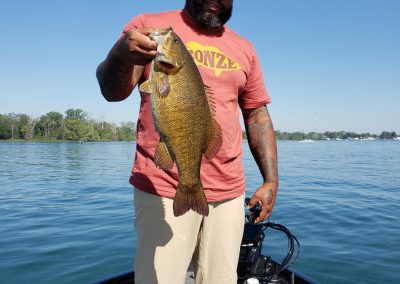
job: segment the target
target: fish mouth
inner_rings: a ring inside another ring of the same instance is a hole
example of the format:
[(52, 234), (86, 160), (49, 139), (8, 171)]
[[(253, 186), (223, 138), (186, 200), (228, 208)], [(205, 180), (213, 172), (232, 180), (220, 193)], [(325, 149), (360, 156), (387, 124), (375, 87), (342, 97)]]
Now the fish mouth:
[(149, 37), (157, 43), (157, 53), (154, 61), (158, 70), (169, 74), (173, 74), (180, 70), (183, 65), (181, 61), (181, 56), (178, 52), (180, 51), (174, 49), (179, 48), (176, 43), (177, 41), (173, 32), (172, 28), (166, 28), (164, 29), (157, 29), (150, 33)]
[(172, 71), (173, 70), (178, 67), (173, 64), (169, 62), (165, 61), (158, 61), (158, 64), (165, 69), (168, 70)]
[(172, 70), (178, 67), (177, 64), (168, 59), (163, 53), (158, 51), (156, 57), (155, 61), (161, 66), (167, 70)]
[(160, 66), (167, 70), (172, 70), (179, 66), (177, 66), (170, 60), (168, 58), (166, 54), (171, 54), (175, 53), (173, 51), (166, 48), (163, 43), (165, 38), (168, 33), (172, 31), (172, 29), (168, 28), (166, 29), (161, 29), (155, 30), (150, 34), (150, 38), (156, 42), (158, 46), (157, 48), (157, 52), (155, 60), (158, 64)]

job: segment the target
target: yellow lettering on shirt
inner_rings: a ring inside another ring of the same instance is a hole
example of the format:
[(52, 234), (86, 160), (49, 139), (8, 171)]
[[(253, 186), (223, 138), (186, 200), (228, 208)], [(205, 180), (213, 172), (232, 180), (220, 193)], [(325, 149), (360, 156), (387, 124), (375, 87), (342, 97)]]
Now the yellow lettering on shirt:
[(196, 42), (190, 41), (186, 44), (189, 52), (195, 61), (196, 65), (205, 67), (214, 71), (217, 78), (222, 72), (227, 71), (240, 70), (240, 65), (232, 59), (226, 55), (222, 53), (219, 49), (213, 46), (205, 46)]

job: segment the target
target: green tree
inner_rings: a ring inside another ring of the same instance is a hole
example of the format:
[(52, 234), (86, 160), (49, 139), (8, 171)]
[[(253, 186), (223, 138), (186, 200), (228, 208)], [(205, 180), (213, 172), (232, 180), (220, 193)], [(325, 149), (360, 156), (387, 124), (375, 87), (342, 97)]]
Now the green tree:
[(0, 139), (9, 139), (12, 137), (12, 133), (9, 121), (9, 117), (5, 115), (1, 115), (0, 113)]
[(290, 133), (289, 138), (291, 140), (302, 140), (306, 139), (306, 135), (302, 132), (293, 132), (295, 133)]
[(396, 132), (393, 132), (383, 131), (379, 136), (380, 139), (385, 139), (385, 140), (389, 139), (393, 139), (393, 138), (397, 137), (397, 136)]
[(80, 141), (98, 141), (100, 137), (99, 136), (97, 131), (96, 131), (87, 123), (78, 119), (67, 119), (65, 122), (65, 137), (67, 140)]
[(117, 129), (118, 140), (123, 141), (132, 141), (136, 139), (136, 125), (134, 122), (130, 121), (129, 122), (125, 122), (120, 124), (120, 128), (119, 126)]
[(5, 124), (7, 129), (9, 128), (11, 132), (11, 137), (8, 139), (14, 139), (22, 137), (20, 135), (19, 127), (21, 114), (9, 113), (8, 114), (4, 116), (3, 124), (4, 122)]
[(33, 116), (30, 116), (25, 114), (21, 114), (19, 118), (19, 125), (20, 129), (19, 130), (21, 134), (22, 137), (29, 140), (34, 138), (34, 132), (35, 126), (37, 122), (37, 118), (36, 120)]
[(86, 120), (87, 118), (87, 113), (81, 109), (69, 109), (65, 111), (65, 119), (71, 119)]
[(65, 113), (64, 133), (63, 135), (64, 139), (78, 141), (97, 141), (100, 139), (99, 134), (97, 130), (95, 130), (95, 122), (92, 120), (88, 120), (88, 116), (86, 112), (81, 109), (68, 109)]
[(118, 140), (117, 129), (117, 125), (114, 123), (108, 123), (103, 121), (103, 122), (98, 123), (97, 128), (101, 140), (114, 141)]
[(63, 116), (61, 113), (55, 112), (49, 112), (46, 114), (41, 116), (38, 125), (39, 130), (43, 137), (48, 138), (46, 139), (52, 138), (56, 138), (60, 139), (62, 135), (62, 130), (61, 128), (63, 120)]

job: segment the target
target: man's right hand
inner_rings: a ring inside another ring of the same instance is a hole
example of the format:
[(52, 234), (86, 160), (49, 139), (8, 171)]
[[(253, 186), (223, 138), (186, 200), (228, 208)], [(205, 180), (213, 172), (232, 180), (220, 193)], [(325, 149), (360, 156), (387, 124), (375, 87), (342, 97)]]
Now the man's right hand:
[(151, 62), (155, 58), (157, 51), (157, 44), (149, 38), (149, 34), (155, 29), (147, 28), (141, 29), (132, 29), (123, 34), (121, 38), (115, 43), (105, 60), (97, 67), (96, 75), (103, 95), (107, 101), (121, 101), (128, 97), (136, 86), (140, 79), (144, 71), (144, 66)]
[(126, 32), (119, 40), (115, 46), (114, 51), (114, 57), (125, 62), (129, 62), (133, 65), (146, 65), (155, 58), (157, 46), (156, 42), (150, 39), (149, 34), (155, 29), (151, 28), (145, 28), (141, 29), (132, 29)]

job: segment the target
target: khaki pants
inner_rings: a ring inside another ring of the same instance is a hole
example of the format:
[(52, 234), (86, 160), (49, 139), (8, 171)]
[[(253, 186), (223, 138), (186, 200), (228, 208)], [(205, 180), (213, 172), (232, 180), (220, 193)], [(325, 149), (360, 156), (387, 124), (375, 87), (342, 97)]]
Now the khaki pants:
[(236, 272), (244, 226), (244, 195), (228, 201), (213, 203), (209, 203), (209, 216), (204, 217), (191, 210), (178, 218), (173, 215), (173, 200), (150, 194), (136, 188), (134, 201), (136, 218), (135, 225), (137, 236), (137, 253), (135, 261), (135, 284), (184, 284), (187, 270), (191, 260), (195, 271), (196, 284), (237, 284)]

